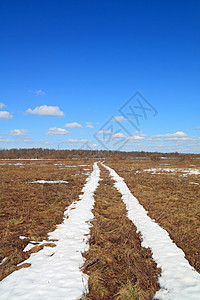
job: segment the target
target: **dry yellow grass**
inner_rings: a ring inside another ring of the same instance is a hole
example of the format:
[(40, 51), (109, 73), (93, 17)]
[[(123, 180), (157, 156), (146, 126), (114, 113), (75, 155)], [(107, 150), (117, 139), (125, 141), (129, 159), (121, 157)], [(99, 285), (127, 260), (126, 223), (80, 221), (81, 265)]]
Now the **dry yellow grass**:
[(187, 258), (192, 266), (200, 273), (200, 241), (199, 237), (200, 231), (200, 175), (189, 175), (184, 177), (182, 172), (171, 173), (169, 172), (162, 172), (162, 174), (152, 174), (149, 172), (144, 172), (143, 169), (156, 168), (174, 168), (187, 169), (192, 168), (200, 169), (200, 159), (166, 159), (157, 161), (153, 161), (150, 159), (130, 159), (114, 161), (112, 159), (107, 161), (107, 165), (115, 169), (118, 174), (124, 178), (126, 183), (133, 194), (149, 213), (149, 216), (157, 221), (162, 227), (168, 231), (172, 239), (185, 253)]
[[(30, 240), (40, 241), (47, 238), (47, 233), (53, 231), (58, 223), (62, 223), (64, 210), (72, 201), (77, 200), (89, 171), (83, 168), (92, 168), (92, 160), (78, 159), (74, 161), (30, 161), (22, 162), (22, 165), (14, 165), (17, 161), (0, 162), (0, 252), (0, 261), (5, 257), (9, 257), (0, 267), (0, 280), (18, 268), (17, 264), (28, 258), (31, 252), (40, 250), (42, 246), (37, 246), (26, 253), (22, 251)], [(137, 299), (142, 300), (151, 299), (159, 287), (157, 281), (159, 271), (151, 258), (151, 251), (141, 247), (140, 238), (132, 222), (127, 219), (125, 206), (121, 200), (121, 196), (113, 186), (113, 182), (106, 170), (102, 169), (100, 184), (95, 195), (96, 204), (93, 212), (95, 216), (91, 233), (89, 252), (85, 254), (86, 260), (84, 271), (90, 275), (89, 280), (90, 293), (83, 298), (85, 299)], [(190, 182), (200, 183), (199, 176), (191, 175), (184, 177), (179, 173), (151, 174), (142, 170), (152, 168), (200, 168), (200, 159), (170, 159), (162, 160), (119, 158), (106, 159), (106, 164), (114, 169), (125, 181), (133, 194), (149, 213), (150, 217), (154, 219), (164, 228), (168, 231), (171, 237), (184, 252), (191, 265), (200, 272), (199, 236), (200, 232), (200, 190), (198, 185)], [(40, 179), (49, 180), (67, 180), (69, 184), (31, 184), (30, 182)], [(24, 240), (19, 239), (20, 234), (29, 238)], [(67, 167), (71, 165), (90, 165), (86, 166)], [(25, 263), (22, 267), (29, 267)]]
[[(1, 161), (0, 170), (0, 175), (1, 179), (0, 184), (0, 263), (5, 256), (7, 259), (0, 267), (0, 280), (18, 268), (17, 264), (28, 258), (31, 252), (40, 250), (42, 246), (36, 246), (31, 251), (23, 252), (23, 250), (30, 240), (41, 241), (47, 238), (47, 233), (53, 231), (57, 224), (61, 223), (63, 219), (63, 214), (65, 209), (72, 201), (77, 200), (87, 177), (85, 168), (92, 168), (92, 163), (80, 160), (68, 161), (53, 161)], [(40, 179), (47, 180), (62, 180), (69, 182), (66, 184), (36, 184), (29, 183)], [(19, 236), (24, 236), (28, 239), (19, 239)], [(77, 166), (86, 164), (90, 166)], [(20, 163), (23, 165), (15, 165)], [(74, 165), (74, 167), (69, 166)]]
[(133, 224), (126, 216), (126, 209), (119, 193), (113, 186), (113, 181), (109, 176), (108, 172), (101, 168), (101, 176), (102, 180), (95, 194), (96, 203), (93, 211), (95, 218), (91, 231), (90, 244), (90, 249), (85, 255), (86, 261), (83, 269), (89, 276), (89, 294), (83, 299), (151, 299), (159, 287), (157, 282), (157, 278), (159, 271), (152, 259), (150, 250), (141, 247), (140, 239)]

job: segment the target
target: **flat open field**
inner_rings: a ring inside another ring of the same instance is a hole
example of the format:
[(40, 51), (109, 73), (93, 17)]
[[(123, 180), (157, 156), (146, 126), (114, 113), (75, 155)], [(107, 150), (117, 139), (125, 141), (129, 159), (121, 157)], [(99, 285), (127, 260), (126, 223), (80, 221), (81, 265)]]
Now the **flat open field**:
[[(28, 268), (30, 264), (17, 265), (28, 258), (31, 254), (39, 251), (44, 247), (55, 247), (54, 241), (48, 242), (48, 233), (56, 229), (56, 225), (62, 224), (65, 209), (74, 201), (78, 201), (81, 191), (93, 169), (93, 163), (99, 159), (76, 158), (71, 160), (0, 160), (0, 273), (0, 281), (14, 271), (23, 268)], [(151, 299), (160, 288), (158, 281), (160, 270), (152, 259), (152, 254), (150, 250), (141, 246), (141, 237), (136, 228), (127, 216), (127, 211), (120, 194), (114, 187), (114, 181), (109, 176), (109, 172), (98, 163), (100, 170), (100, 180), (94, 195), (93, 216), (89, 242), (90, 248), (84, 253), (85, 263), (82, 268), (83, 272), (89, 275), (89, 292), (83, 299)], [(104, 163), (116, 171), (124, 180), (131, 192), (148, 212), (149, 216), (168, 232), (172, 240), (183, 250), (190, 264), (200, 273), (200, 159), (162, 159), (154, 161), (149, 158), (141, 159), (134, 159), (130, 157), (114, 157), (104, 159)], [(27, 251), (23, 251), (28, 244), (34, 246)]]

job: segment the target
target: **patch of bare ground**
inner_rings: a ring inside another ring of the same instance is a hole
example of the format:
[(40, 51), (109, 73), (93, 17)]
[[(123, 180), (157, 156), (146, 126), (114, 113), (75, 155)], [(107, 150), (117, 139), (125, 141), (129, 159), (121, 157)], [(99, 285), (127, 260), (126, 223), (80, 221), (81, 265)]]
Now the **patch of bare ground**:
[(182, 172), (168, 172), (164, 171), (159, 174), (152, 174), (143, 170), (151, 168), (165, 168), (196, 169), (200, 169), (200, 159), (167, 159), (156, 161), (148, 159), (139, 160), (127, 159), (125, 160), (111, 160), (106, 164), (114, 169), (121, 177), (123, 177), (130, 190), (144, 208), (149, 212), (149, 216), (167, 230), (171, 238), (184, 252), (190, 264), (200, 273), (200, 242), (199, 238), (200, 232), (200, 175), (188, 175), (184, 177)]
[(102, 180), (95, 194), (95, 206), (93, 212), (95, 219), (92, 223), (89, 251), (84, 254), (86, 260), (82, 270), (89, 275), (89, 293), (82, 299), (141, 299), (151, 299), (159, 288), (157, 281), (160, 270), (156, 268), (156, 264), (152, 259), (151, 253), (149, 249), (142, 248), (139, 234), (136, 233), (136, 229), (133, 224), (126, 216), (127, 212), (120, 194), (113, 185), (114, 183), (110, 177), (108, 171), (101, 167), (101, 176)]
[[(28, 267), (28, 265), (23, 265), (19, 267), (17, 265), (29, 257), (32, 252), (40, 250), (43, 246), (37, 246), (27, 252), (22, 251), (30, 241), (40, 241), (48, 239), (47, 234), (55, 229), (57, 224), (62, 223), (64, 210), (75, 200), (78, 200), (82, 188), (85, 183), (86, 176), (84, 170), (83, 162), (78, 160), (75, 162), (53, 161), (9, 161), (3, 162), (0, 166), (0, 258), (0, 262), (6, 257), (5, 262), (0, 265), (0, 281), (12, 272), (22, 267)], [(30, 182), (41, 180), (62, 180), (69, 182), (66, 184), (39, 184)], [(24, 236), (28, 239), (20, 239), (19, 236)], [(88, 163), (91, 169), (93, 164)], [(74, 168), (69, 166), (77, 164)], [(48, 245), (53, 247), (53, 244)]]

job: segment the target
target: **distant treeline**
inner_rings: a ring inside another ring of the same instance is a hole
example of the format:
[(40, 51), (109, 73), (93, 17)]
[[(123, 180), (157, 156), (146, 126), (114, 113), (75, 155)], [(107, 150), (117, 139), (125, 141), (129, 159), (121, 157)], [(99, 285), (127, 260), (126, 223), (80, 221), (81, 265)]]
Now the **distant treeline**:
[(176, 152), (170, 153), (151, 152), (137, 151), (128, 152), (122, 151), (117, 151), (95, 150), (64, 150), (46, 149), (40, 148), (22, 149), (18, 149), (12, 148), (14, 149), (0, 149), (0, 159), (10, 159), (25, 158), (23, 159), (32, 158), (38, 158), (65, 159), (75, 157), (92, 157), (96, 158), (113, 157), (123, 158), (124, 157), (148, 157), (158, 159), (162, 157), (180, 157), (178, 158), (187, 157), (200, 157), (200, 154), (184, 154)]

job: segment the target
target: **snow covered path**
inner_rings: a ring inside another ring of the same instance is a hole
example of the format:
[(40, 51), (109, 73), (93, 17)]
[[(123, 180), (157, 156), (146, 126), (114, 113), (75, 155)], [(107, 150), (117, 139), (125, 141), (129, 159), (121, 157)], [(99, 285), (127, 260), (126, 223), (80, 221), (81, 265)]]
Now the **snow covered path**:
[(87, 290), (87, 277), (81, 272), (80, 267), (84, 264), (84, 259), (81, 254), (88, 249), (88, 236), (91, 226), (89, 222), (93, 217), (92, 211), (94, 204), (94, 199), (93, 195), (98, 185), (100, 175), (100, 171), (96, 162), (93, 167), (93, 171), (88, 178), (86, 183), (82, 190), (83, 194), (79, 196), (80, 200), (72, 203), (65, 212), (65, 218), (63, 223), (57, 226), (56, 230), (49, 234), (49, 240), (59, 240), (53, 243), (57, 244), (55, 248), (45, 247), (40, 251), (31, 255), (24, 263), (31, 263), (30, 267), (21, 269), (14, 272), (0, 282), (0, 300), (9, 300), (22, 300), (26, 299), (31, 300), (48, 300), (65, 299), (69, 300), (79, 299)]
[(161, 288), (155, 295), (156, 299), (175, 300), (200, 300), (200, 275), (189, 263), (185, 258), (184, 252), (170, 239), (169, 234), (147, 215), (147, 211), (143, 207), (132, 194), (124, 181), (124, 179), (117, 174), (114, 170), (108, 167), (103, 164), (103, 165), (110, 173), (115, 182), (115, 186), (122, 195), (122, 198), (126, 206), (128, 213), (128, 217), (135, 225), (142, 236), (142, 246), (151, 248), (153, 259), (161, 269), (161, 276), (159, 277), (159, 281)]

